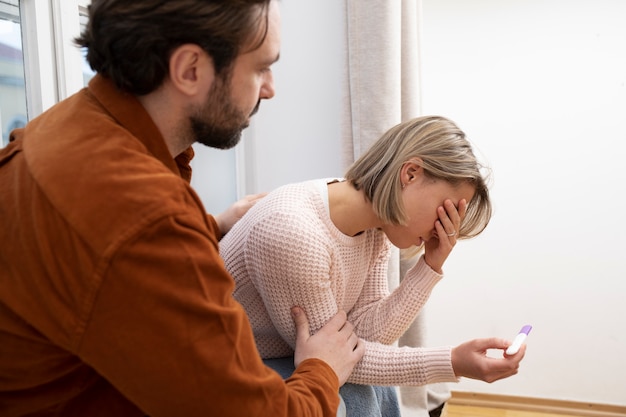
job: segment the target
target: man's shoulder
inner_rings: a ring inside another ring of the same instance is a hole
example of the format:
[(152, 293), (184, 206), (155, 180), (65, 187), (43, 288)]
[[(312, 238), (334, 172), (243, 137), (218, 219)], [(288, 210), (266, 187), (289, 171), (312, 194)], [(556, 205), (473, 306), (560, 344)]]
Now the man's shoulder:
[[(127, 129), (119, 124), (106, 113), (96, 108), (77, 113), (77, 117), (89, 118), (68, 124), (59, 123), (58, 119), (64, 119), (69, 110), (64, 106), (75, 107), (71, 99), (36, 120), (26, 128), (24, 136), (25, 162), (34, 187), (47, 202), (47, 209), (52, 210), (70, 226), (82, 235), (95, 233), (105, 236), (119, 229), (123, 229), (151, 217), (180, 213), (195, 205), (188, 183), (157, 157)], [(77, 100), (88, 106), (85, 100)]]

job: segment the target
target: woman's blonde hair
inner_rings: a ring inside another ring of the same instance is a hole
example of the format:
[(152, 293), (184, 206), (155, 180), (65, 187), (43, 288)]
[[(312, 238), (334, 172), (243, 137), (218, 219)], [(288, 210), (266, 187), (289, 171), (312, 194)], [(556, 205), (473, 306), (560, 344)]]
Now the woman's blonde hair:
[(367, 199), (371, 202), (376, 215), (385, 223), (400, 225), (406, 225), (407, 215), (402, 203), (400, 171), (405, 163), (413, 161), (421, 165), (427, 178), (443, 180), (455, 186), (465, 183), (471, 184), (475, 189), (474, 195), (468, 206), (466, 216), (458, 232), (458, 239), (465, 239), (477, 236), (485, 229), (492, 215), (492, 210), (487, 183), (488, 173), (482, 174), (487, 168), (478, 162), (464, 133), (451, 120), (438, 116), (423, 116), (401, 123), (390, 129), (361, 156), (348, 170), (345, 177), (357, 190), (363, 190)]

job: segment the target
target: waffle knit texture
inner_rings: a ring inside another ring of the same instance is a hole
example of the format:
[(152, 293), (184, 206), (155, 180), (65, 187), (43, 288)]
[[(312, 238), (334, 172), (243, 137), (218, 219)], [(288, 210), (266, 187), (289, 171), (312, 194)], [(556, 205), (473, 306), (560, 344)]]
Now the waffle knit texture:
[(365, 340), (366, 352), (347, 382), (374, 385), (423, 385), (428, 383), (457, 381), (452, 368), (450, 347), (399, 347), (393, 344), (410, 325), (428, 298), (434, 286), (442, 277), (428, 266), (422, 257), (391, 294), (388, 289), (387, 273), (391, 244), (382, 231), (373, 228), (355, 237), (346, 236), (333, 225), (325, 201), (326, 179), (283, 185), (258, 202), (230, 231), (220, 242), (220, 252), (228, 269), (236, 281), (235, 297), (244, 307), (250, 319), (258, 349), (263, 358), (275, 358), (293, 355), (296, 335), (290, 308), (296, 305), (305, 309), (312, 333), (320, 329), (339, 309), (346, 311), (359, 337)]

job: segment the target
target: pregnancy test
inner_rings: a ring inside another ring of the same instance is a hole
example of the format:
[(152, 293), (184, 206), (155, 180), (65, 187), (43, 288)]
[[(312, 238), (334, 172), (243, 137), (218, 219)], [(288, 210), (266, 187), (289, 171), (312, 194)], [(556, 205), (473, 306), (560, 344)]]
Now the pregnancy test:
[(531, 325), (524, 325), (515, 338), (512, 344), (507, 348), (506, 353), (508, 355), (513, 355), (517, 353), (525, 340), (530, 331), (531, 331), (532, 327)]

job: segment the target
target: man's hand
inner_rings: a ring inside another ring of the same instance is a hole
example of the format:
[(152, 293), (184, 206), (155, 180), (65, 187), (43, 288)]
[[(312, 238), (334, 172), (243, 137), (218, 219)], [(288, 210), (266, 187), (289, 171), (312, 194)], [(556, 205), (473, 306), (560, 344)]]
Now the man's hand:
[(256, 202), (268, 193), (260, 193), (258, 194), (248, 195), (232, 204), (223, 212), (214, 216), (214, 217), (223, 236), (228, 232), (237, 221), (241, 219)]
[(346, 312), (340, 311), (332, 318), (314, 335), (310, 335), (308, 320), (303, 310), (297, 306), (291, 309), (296, 327), (296, 344), (294, 361), (296, 368), (304, 359), (315, 358), (323, 360), (335, 371), (339, 380), (339, 384), (343, 385), (351, 374), (354, 367), (362, 357), (365, 351), (365, 346), (356, 335), (353, 330), (353, 325), (347, 321)]
[(523, 345), (517, 353), (513, 355), (506, 355), (505, 353), (503, 358), (491, 358), (486, 355), (488, 349), (492, 349), (505, 350), (511, 343), (503, 339), (495, 338), (488, 338), (486, 339), (476, 339), (462, 344), (452, 349), (452, 363), (454, 372), (457, 377), (466, 377), (484, 381), (490, 383), (517, 374), (520, 362), (524, 357), (527, 345)]

